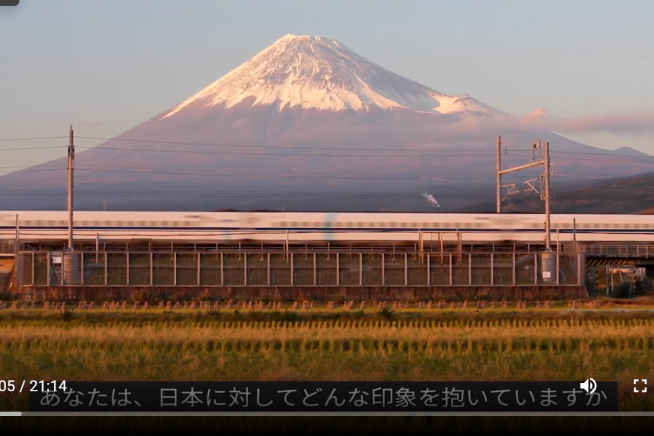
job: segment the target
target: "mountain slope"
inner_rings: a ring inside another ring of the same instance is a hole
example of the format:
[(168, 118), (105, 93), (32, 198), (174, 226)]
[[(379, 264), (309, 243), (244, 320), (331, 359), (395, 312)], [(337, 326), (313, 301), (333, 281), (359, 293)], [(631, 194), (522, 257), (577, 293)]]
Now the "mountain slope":
[[(95, 148), (78, 152), (75, 161), (76, 207), (101, 209), (106, 200), (131, 208), (146, 207), (166, 208), (166, 198), (172, 198), (171, 207), (197, 207), (213, 209), (246, 204), (253, 208), (293, 202), (294, 193), (315, 193), (309, 201), (315, 209), (326, 192), (333, 194), (329, 209), (338, 208), (338, 193), (362, 197), (372, 192), (378, 203), (366, 197), (365, 205), (379, 204), (379, 209), (414, 208), (413, 200), (394, 202), (398, 195), (415, 195), (417, 201), (427, 203), (420, 195), (430, 188), (445, 211), (481, 202), (487, 191), (474, 188), (494, 183), (496, 136), (501, 134), (509, 153), (501, 158), (504, 168), (525, 164), (531, 160), (531, 142), (536, 138), (550, 142), (556, 172), (582, 177), (636, 174), (652, 168), (628, 150), (612, 152), (580, 144), (546, 131), (532, 131), (510, 126), (510, 116), (466, 95), (450, 96), (399, 76), (362, 57), (339, 42), (328, 38), (287, 35), (242, 65), (188, 99)], [(0, 209), (65, 207), (65, 159), (60, 159), (0, 177)], [(542, 167), (520, 173), (521, 177), (538, 176)], [(589, 153), (605, 155), (588, 160)]]
[(341, 43), (330, 38), (289, 35), (283, 37), (248, 61), (169, 111), (163, 118), (170, 117), (189, 107), (209, 108), (222, 105), (225, 110), (247, 101), (252, 105), (270, 105), (275, 109), (299, 107), (309, 109), (340, 111), (348, 109), (365, 110), (375, 107), (384, 109), (399, 108), (439, 114), (481, 114), (493, 115), (502, 113), (466, 95), (456, 96), (446, 95), (395, 74), (359, 55)]

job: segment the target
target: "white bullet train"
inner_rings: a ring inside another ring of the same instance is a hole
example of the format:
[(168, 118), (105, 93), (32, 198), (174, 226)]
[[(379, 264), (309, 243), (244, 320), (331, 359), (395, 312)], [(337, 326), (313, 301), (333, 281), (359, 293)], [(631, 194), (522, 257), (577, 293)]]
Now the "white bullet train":
[[(243, 241), (280, 242), (387, 242), (394, 243), (422, 241), (426, 243), (435, 242), (490, 243), (504, 241), (539, 243), (544, 241), (545, 214), (468, 214), (422, 213), (246, 212), (154, 212), (80, 211), (74, 213), (74, 240), (126, 240), (143, 239), (197, 242)], [(551, 218), (552, 242), (567, 242), (574, 239), (580, 242), (654, 242), (654, 216), (642, 215), (584, 215), (552, 214)], [(14, 240), (18, 232), (21, 241), (67, 240), (68, 234), (68, 213), (64, 211), (0, 211), (0, 240)]]

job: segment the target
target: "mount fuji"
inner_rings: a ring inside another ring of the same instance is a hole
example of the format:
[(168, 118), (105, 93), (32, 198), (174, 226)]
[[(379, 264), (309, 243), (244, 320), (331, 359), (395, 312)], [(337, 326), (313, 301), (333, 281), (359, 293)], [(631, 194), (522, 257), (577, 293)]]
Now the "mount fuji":
[[(484, 201), (487, 194), (492, 200), (495, 165), (495, 139), (500, 134), (508, 150), (502, 159), (504, 167), (526, 164), (533, 158), (531, 144), (535, 138), (550, 142), (556, 169), (580, 177), (628, 175), (648, 171), (648, 165), (633, 164), (635, 150), (613, 152), (577, 143), (545, 130), (527, 129), (511, 125), (512, 116), (466, 95), (447, 95), (400, 76), (363, 57), (336, 40), (322, 37), (286, 35), (240, 66), (186, 100), (97, 147), (77, 153), (75, 161), (76, 206), (81, 209), (100, 209), (108, 204), (113, 209), (188, 209), (304, 207), (318, 209), (369, 208), (373, 210), (432, 210), (422, 193), (429, 189), (440, 205), (439, 211), (447, 211), (467, 203)], [(0, 195), (2, 209), (65, 208), (65, 184), (66, 158), (62, 158), (0, 177), (4, 190), (27, 189), (22, 195)], [(615, 154), (605, 159), (585, 159), (588, 154)], [(521, 175), (538, 176), (542, 168)]]

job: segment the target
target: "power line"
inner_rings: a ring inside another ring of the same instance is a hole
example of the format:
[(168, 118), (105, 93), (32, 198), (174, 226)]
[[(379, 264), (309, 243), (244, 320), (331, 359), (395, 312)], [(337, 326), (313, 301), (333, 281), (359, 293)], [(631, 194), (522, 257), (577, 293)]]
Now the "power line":
[[(321, 150), (342, 150), (347, 151), (351, 150), (360, 151), (404, 151), (411, 152), (415, 151), (454, 152), (479, 152), (485, 150), (475, 149), (450, 149), (426, 148), (414, 149), (402, 148), (401, 150), (395, 149), (382, 148), (332, 147), (322, 147), (292, 146), (260, 145), (235, 144), (217, 143), (185, 142), (172, 141), (145, 140), (122, 138), (112, 138), (81, 136), (76, 138), (86, 139), (125, 142), (148, 143), (160, 144), (183, 145), (211, 146), (222, 147), (249, 148), (290, 149)], [(577, 152), (569, 151), (556, 151), (552, 150), (552, 152), (567, 154), (598, 155), (613, 156), (637, 157), (633, 155), (620, 155), (613, 153)], [(531, 149), (523, 150), (510, 150), (513, 151), (521, 151), (531, 153)], [(654, 158), (654, 156), (641, 156), (644, 157)]]
[[(381, 155), (361, 154), (283, 154), (277, 153), (273, 154), (267, 153), (251, 153), (210, 151), (200, 150), (162, 150), (148, 149), (128, 148), (98, 147), (77, 147), (85, 149), (96, 149), (145, 152), (164, 153), (192, 154), (231, 155), (260, 156), (266, 156), (270, 157), (279, 156), (308, 157), (329, 157), (340, 158), (363, 157), (370, 159), (378, 158), (395, 157), (409, 158), (420, 157), (476, 157), (495, 156), (495, 153), (485, 152), (467, 152), (475, 154), (464, 154), (460, 153), (447, 155), (425, 154), (415, 154), (411, 155), (399, 154), (385, 154)], [(595, 159), (583, 158), (583, 162), (616, 162), (616, 158), (627, 157), (634, 157), (627, 155), (622, 156), (616, 155), (611, 155), (614, 159)], [(644, 162), (641, 160), (632, 161), (619, 159), (618, 163), (654, 164), (654, 161), (650, 162)], [(579, 160), (572, 157), (559, 157), (558, 160)], [(528, 154), (517, 154), (516, 151), (512, 151), (510, 156), (519, 156), (523, 157)], [(650, 158), (654, 159), (654, 155)], [(556, 152), (551, 153), (556, 154)]]
[[(352, 151), (409, 152), (457, 153), (445, 156), (460, 157), (469, 155), (464, 153), (473, 153), (477, 156), (489, 154), (494, 155), (482, 149), (446, 149), (428, 148), (412, 149), (408, 148), (396, 149), (370, 147), (366, 148), (357, 147), (287, 146), (236, 144), (191, 142), (131, 139), (125, 138), (112, 138), (85, 136), (79, 136), (78, 139), (85, 139), (126, 142), (161, 144), (180, 145), (249, 148), (278, 149), (307, 150), (329, 150)], [(157, 150), (137, 148), (121, 148), (97, 146), (93, 147), (77, 147), (79, 148), (153, 152), (182, 153), (252, 155), (281, 156), (295, 156), (295, 154), (243, 153), (233, 152), (216, 152), (201, 150)], [(568, 154), (615, 157), (637, 157), (633, 155), (610, 153), (582, 152), (557, 150), (551, 150), (552, 154)], [(50, 136), (48, 137), (14, 138), (0, 139), (1, 142), (59, 139), (66, 138), (66, 136)], [(66, 144), (59, 146), (53, 146), (9, 148), (2, 148), (1, 151), (66, 148)], [(523, 154), (530, 154), (530, 150), (508, 150), (504, 152), (514, 155)], [(308, 154), (302, 156), (317, 156), (321, 157), (328, 156), (340, 157), (341, 155)], [(391, 155), (386, 154), (378, 157), (410, 157), (405, 155)], [(362, 155), (352, 155), (348, 154), (343, 157), (354, 157), (358, 156), (373, 157), (368, 154)], [(640, 156), (639, 159), (654, 159), (654, 156)], [(416, 156), (433, 156), (430, 154), (421, 154)], [(603, 159), (598, 161), (611, 161)], [(641, 160), (635, 163), (643, 163)]]
[(20, 147), (4, 148), (0, 148), (0, 152), (3, 151), (14, 151), (31, 150), (52, 149), (62, 148), (63, 149), (67, 147), (65, 146), (40, 146), (38, 147)]
[(0, 142), (4, 142), (25, 141), (46, 140), (54, 139), (58, 139), (67, 138), (67, 136), (50, 136), (46, 137), (34, 137), (12, 138), (3, 138), (5, 139), (0, 138)]

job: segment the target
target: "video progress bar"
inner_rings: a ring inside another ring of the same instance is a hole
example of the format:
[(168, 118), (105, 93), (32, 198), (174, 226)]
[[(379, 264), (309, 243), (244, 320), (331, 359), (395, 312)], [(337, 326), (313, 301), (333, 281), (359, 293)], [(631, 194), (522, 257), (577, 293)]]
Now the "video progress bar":
[(173, 417), (188, 416), (296, 416), (300, 417), (315, 416), (426, 416), (483, 416), (487, 417), (494, 416), (595, 416), (628, 417), (654, 417), (654, 412), (412, 412), (373, 412), (369, 413), (355, 412), (267, 412), (256, 413), (238, 412), (0, 412), (0, 416), (127, 416), (145, 416), (149, 417), (158, 416), (169, 416)]

